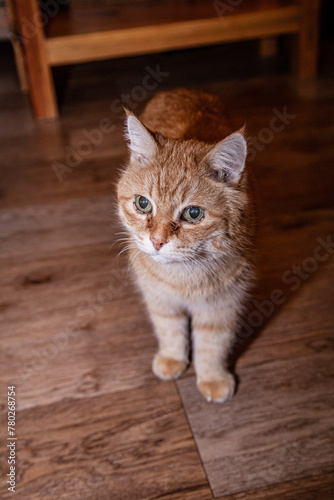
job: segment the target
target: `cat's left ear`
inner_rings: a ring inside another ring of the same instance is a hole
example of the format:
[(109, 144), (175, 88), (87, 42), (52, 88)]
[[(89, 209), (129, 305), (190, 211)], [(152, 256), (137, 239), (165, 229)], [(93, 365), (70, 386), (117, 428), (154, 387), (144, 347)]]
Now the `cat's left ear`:
[(157, 148), (156, 142), (151, 134), (134, 114), (129, 111), (125, 109), (127, 117), (126, 122), (126, 137), (130, 142), (129, 146), (131, 153), (131, 157), (138, 163), (144, 166), (148, 165), (155, 155)]
[(217, 144), (207, 156), (207, 160), (217, 179), (225, 182), (229, 184), (234, 185), (238, 183), (244, 170), (247, 153), (247, 144), (244, 135), (244, 127), (238, 131), (232, 134)]

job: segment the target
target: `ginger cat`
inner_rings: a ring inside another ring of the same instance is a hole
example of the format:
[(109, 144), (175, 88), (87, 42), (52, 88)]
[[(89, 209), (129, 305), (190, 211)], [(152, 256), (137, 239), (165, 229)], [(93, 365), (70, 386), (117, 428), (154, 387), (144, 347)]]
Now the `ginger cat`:
[(181, 89), (157, 94), (146, 106), (140, 120), (127, 110), (127, 137), (129, 141), (130, 159), (118, 182), (119, 215), (129, 235), (131, 259), (138, 284), (144, 296), (159, 344), (159, 349), (153, 360), (153, 372), (161, 379), (168, 380), (178, 378), (189, 364), (189, 323), (193, 344), (193, 356), (198, 389), (208, 401), (223, 402), (232, 398), (235, 388), (234, 376), (227, 370), (227, 356), (235, 338), (238, 325), (253, 279), (253, 213), (246, 164), (247, 146), (242, 129), (233, 133), (228, 125), (224, 107), (218, 98), (202, 92)]

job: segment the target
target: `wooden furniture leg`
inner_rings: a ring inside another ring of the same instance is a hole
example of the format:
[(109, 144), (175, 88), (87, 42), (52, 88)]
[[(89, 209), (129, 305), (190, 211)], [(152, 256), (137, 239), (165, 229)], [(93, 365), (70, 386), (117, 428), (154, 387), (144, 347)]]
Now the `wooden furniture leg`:
[(318, 65), (319, 35), (320, 12), (321, 0), (300, 0), (301, 4), (301, 20), (298, 38), (298, 42), (297, 71), (298, 77), (303, 79), (315, 77), (317, 73)]
[(45, 38), (41, 15), (38, 0), (13, 0), (13, 6), (15, 10), (15, 16), (23, 46), (28, 77), (30, 95), (35, 115), (38, 118), (54, 118), (58, 116), (58, 110), (53, 80), (45, 49)]

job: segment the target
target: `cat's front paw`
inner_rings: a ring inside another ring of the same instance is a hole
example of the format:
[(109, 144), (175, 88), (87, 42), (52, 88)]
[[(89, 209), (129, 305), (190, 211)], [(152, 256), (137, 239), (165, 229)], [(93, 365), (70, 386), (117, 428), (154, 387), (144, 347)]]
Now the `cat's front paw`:
[(216, 380), (208, 381), (202, 380), (197, 383), (199, 390), (204, 397), (210, 402), (222, 403), (232, 399), (235, 389), (235, 380), (232, 374), (226, 373), (224, 377)]
[(164, 380), (170, 380), (178, 378), (187, 368), (187, 362), (185, 361), (176, 360), (172, 358), (166, 357), (160, 354), (157, 354), (154, 359), (152, 368), (155, 375), (160, 378)]

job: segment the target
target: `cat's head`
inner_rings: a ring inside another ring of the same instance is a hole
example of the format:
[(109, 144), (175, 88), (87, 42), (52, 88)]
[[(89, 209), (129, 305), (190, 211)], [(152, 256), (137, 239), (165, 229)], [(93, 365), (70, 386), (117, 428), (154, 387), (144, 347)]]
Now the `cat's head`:
[(139, 250), (151, 256), (153, 260), (162, 264), (176, 262), (195, 262), (201, 255), (206, 257), (225, 252), (231, 253), (232, 246), (238, 245), (238, 239), (242, 236), (247, 208), (246, 178), (244, 170), (247, 151), (247, 145), (242, 131), (235, 132), (217, 144), (211, 145), (191, 140), (185, 141), (167, 138), (158, 134), (151, 133), (132, 113), (127, 114), (127, 135), (131, 155), (128, 166), (123, 172), (118, 184), (118, 195), (119, 213), (121, 220), (133, 238)]

